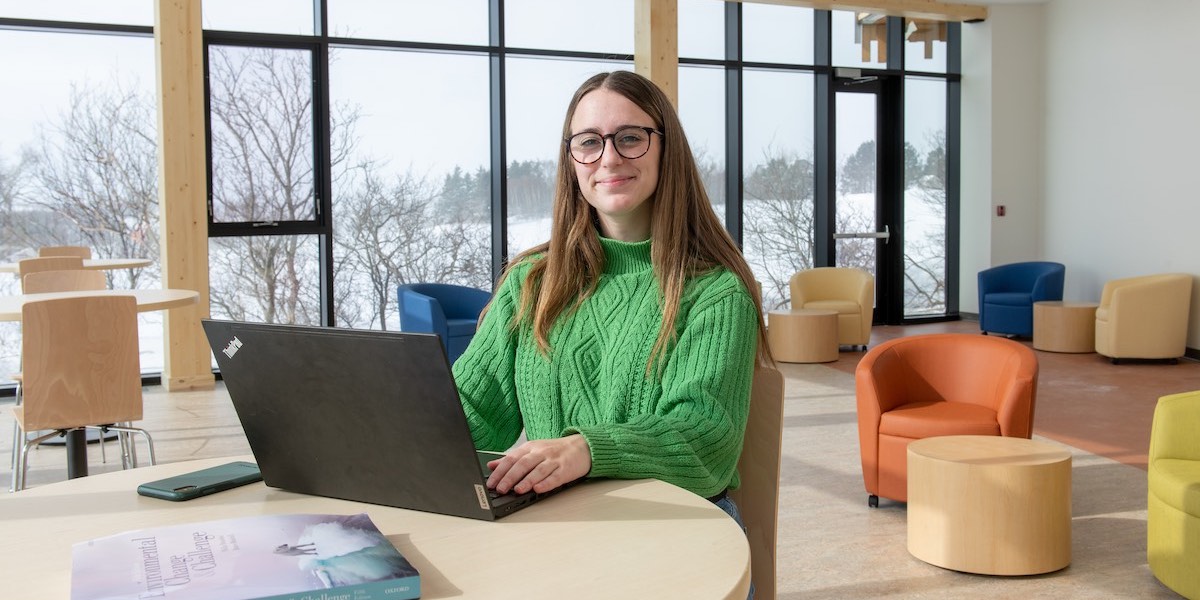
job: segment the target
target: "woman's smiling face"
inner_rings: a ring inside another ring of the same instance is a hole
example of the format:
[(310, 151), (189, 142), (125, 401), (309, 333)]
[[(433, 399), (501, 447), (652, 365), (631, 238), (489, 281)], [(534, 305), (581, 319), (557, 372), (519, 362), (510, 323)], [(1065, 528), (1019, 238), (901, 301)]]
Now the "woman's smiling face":
[[(662, 149), (660, 135), (650, 134), (650, 150), (637, 159), (624, 158), (616, 150), (612, 139), (604, 139), (604, 152), (598, 161), (585, 165), (573, 161), (579, 187), (585, 199), (598, 213), (602, 236), (625, 241), (642, 241), (649, 238), (652, 205), (649, 200), (656, 190)], [(589, 93), (579, 100), (572, 118), (570, 131), (572, 135), (584, 132), (593, 132), (606, 136), (626, 127), (659, 127), (651, 117), (627, 98), (611, 90), (600, 88)]]

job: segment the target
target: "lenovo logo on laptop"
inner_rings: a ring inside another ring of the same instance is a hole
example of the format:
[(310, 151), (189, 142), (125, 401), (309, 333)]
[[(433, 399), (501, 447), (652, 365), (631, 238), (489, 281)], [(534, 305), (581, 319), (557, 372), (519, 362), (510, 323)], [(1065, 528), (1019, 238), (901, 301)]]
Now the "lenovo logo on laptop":
[(235, 336), (229, 343), (222, 351), (228, 358), (233, 358), (237, 351), (242, 347), (243, 343)]

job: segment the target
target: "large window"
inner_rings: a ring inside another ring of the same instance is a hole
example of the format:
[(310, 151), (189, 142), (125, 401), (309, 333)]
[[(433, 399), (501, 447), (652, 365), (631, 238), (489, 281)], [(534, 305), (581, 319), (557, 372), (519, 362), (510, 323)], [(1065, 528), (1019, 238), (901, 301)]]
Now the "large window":
[(785, 307), (791, 298), (787, 282), (794, 273), (814, 266), (815, 223), (813, 75), (807, 72), (746, 70), (743, 75), (743, 162), (743, 248), (746, 258), (762, 286), (764, 309)]
[[(334, 302), (337, 324), (347, 327), (397, 329), (396, 285), (437, 280), (490, 290), (490, 201), (488, 64), (485, 56), (414, 51), (335, 48), (331, 57), (330, 96), (333, 149), (332, 202), (334, 274)], [(414, 94), (412, 81), (424, 82)]]
[[(159, 247), (153, 39), (145, 32), (111, 37), (52, 30), (0, 29), (0, 56), (6, 57), (3, 70), (8, 93), (0, 94), (0, 238), (0, 263), (35, 256), (40, 245), (81, 245), (90, 247), (95, 257), (134, 257), (155, 259), (149, 267), (105, 272), (110, 287), (118, 289), (159, 287)], [(156, 372), (162, 369), (162, 332), (160, 312), (139, 314), (143, 371)], [(20, 336), (18, 323), (0, 323), (0, 385), (19, 369)], [(4, 5), (19, 17), (68, 18), (72, 15), (35, 4)], [(109, 15), (117, 23), (137, 23), (146, 16), (128, 6)], [(0, 294), (19, 293), (19, 283), (13, 275), (0, 274)]]
[(532, 57), (509, 59), (507, 63), (507, 121), (506, 136), (507, 146), (508, 252), (511, 256), (548, 240), (550, 231), (551, 201), (553, 196), (559, 150), (562, 143), (563, 120), (572, 94), (584, 80), (600, 72), (632, 68), (628, 62), (572, 61)]
[[(383, 329), (398, 327), (394, 287), (409, 281), (439, 281), (489, 289), (505, 259), (547, 240), (563, 118), (571, 91), (600, 70), (633, 69), (634, 2), (569, 0), (447, 0), (443, 2), (393, 2), (386, 0), (203, 0), (211, 209), (209, 228), (211, 306), (214, 317)], [(822, 245), (839, 212), (852, 159), (868, 162), (879, 179), (900, 171), (903, 181), (880, 188), (900, 198), (903, 235), (903, 291), (904, 318), (944, 317), (950, 288), (947, 205), (957, 201), (945, 171), (956, 124), (946, 123), (955, 86), (953, 26), (850, 11), (821, 11), (766, 3), (680, 0), (678, 100), (681, 117), (715, 211), (729, 223), (763, 289), (767, 309), (788, 305), (788, 280), (795, 271), (833, 262)], [(150, 257), (152, 267), (108, 274), (114, 287), (160, 287), (154, 87), (153, 4), (144, 0), (36, 3), (0, 0), (0, 56), (23, 58), (5, 63), (5, 78), (18, 93), (0, 95), (0, 260), (12, 261), (48, 244), (84, 244), (101, 256)], [(860, 68), (864, 81), (887, 80), (876, 101), (903, 104), (898, 116), (883, 112), (834, 127), (836, 86), (846, 74), (836, 67)], [(888, 124), (900, 118), (901, 142), (834, 139), (864, 122)], [(143, 369), (161, 369), (160, 313), (145, 313)], [(15, 370), (18, 328), (0, 323), (0, 374)], [(15, 280), (0, 278), (0, 292), (13, 292)], [(888, 32), (903, 43), (887, 48)]]
[(905, 88), (904, 232), (904, 312), (906, 317), (914, 317), (945, 314), (946, 309), (947, 249), (946, 130), (946, 84), (945, 80), (910, 77), (906, 79)]

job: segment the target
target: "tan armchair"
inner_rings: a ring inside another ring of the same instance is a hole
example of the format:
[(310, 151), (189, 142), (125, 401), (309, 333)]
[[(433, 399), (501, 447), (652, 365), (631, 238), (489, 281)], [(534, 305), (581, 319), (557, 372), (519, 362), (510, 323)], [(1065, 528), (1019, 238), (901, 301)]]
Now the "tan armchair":
[(865, 350), (870, 341), (874, 302), (874, 276), (867, 271), (857, 268), (821, 267), (798, 272), (790, 279), (791, 308), (796, 309), (803, 308), (833, 310), (838, 312), (838, 345), (861, 345)]
[(1095, 323), (1095, 337), (1096, 351), (1116, 364), (1121, 359), (1176, 359), (1185, 354), (1193, 275), (1175, 273), (1153, 275), (1113, 280), (1106, 283), (1103, 289)]

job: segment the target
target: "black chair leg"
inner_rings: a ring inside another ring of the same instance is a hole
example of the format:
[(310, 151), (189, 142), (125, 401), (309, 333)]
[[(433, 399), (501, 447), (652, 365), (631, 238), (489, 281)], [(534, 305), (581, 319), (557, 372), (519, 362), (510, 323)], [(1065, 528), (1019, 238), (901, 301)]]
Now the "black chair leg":
[(879, 496), (871, 494), (868, 498), (868, 503), (869, 507), (874, 508), (878, 508), (879, 502)]

